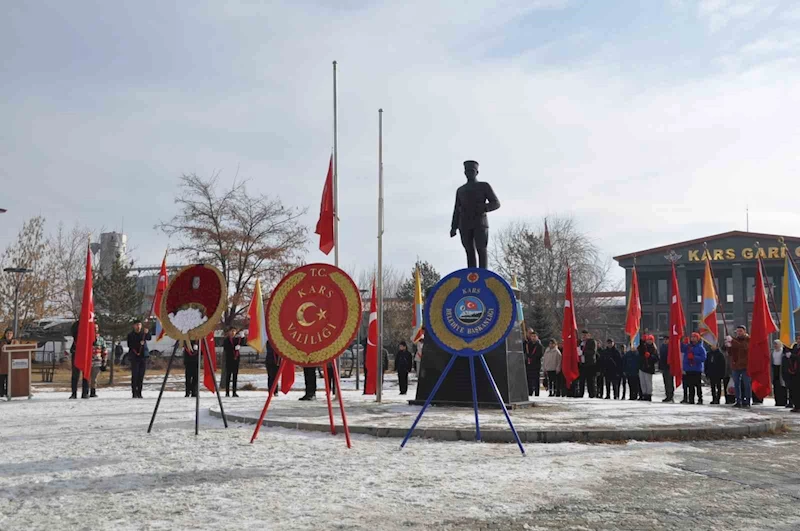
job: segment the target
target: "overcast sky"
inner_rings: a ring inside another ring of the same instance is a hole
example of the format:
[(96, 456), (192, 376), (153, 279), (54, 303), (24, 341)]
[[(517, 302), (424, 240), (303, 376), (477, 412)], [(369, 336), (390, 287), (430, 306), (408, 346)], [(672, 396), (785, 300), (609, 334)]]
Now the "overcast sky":
[[(455, 188), (464, 182), (462, 160), (480, 161), (480, 178), (491, 183), (503, 206), (489, 217), (494, 232), (513, 219), (571, 214), (610, 256), (745, 227), (745, 207), (750, 204), (750, 230), (800, 236), (797, 180), (800, 175), (800, 6), (791, 0), (617, 1), (522, 0), (365, 2), (352, 0), (122, 2), (29, 0), (2, 3), (0, 21), (0, 63), (0, 206), (10, 210), (0, 217), (0, 248), (12, 241), (25, 219), (42, 213), (52, 231), (59, 222), (119, 230), (123, 223), (136, 259), (142, 264), (157, 264), (169, 240), (152, 226), (172, 216), (178, 175), (193, 172), (206, 177), (217, 170), (228, 184), (238, 171), (253, 191), (276, 194), (288, 205), (309, 208), (304, 221), (313, 233), (332, 142), (332, 60), (339, 61), (341, 262), (345, 267), (373, 265), (377, 251), (377, 109), (383, 106), (386, 210), (385, 263), (408, 271), (417, 256), (433, 263), (443, 274), (465, 266), (462, 247), (448, 235)], [(320, 253), (313, 236), (307, 260), (333, 261)]]

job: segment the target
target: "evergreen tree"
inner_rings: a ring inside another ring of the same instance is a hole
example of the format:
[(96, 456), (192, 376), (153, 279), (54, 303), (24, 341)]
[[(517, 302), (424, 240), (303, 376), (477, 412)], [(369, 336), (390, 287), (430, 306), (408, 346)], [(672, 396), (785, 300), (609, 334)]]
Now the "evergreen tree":
[(426, 261), (417, 261), (415, 268), (412, 268), (410, 275), (400, 286), (397, 292), (397, 297), (402, 300), (413, 301), (415, 284), (415, 275), (416, 267), (418, 267), (420, 272), (422, 293), (424, 298), (427, 291), (437, 284), (442, 277), (431, 264)]
[[(94, 291), (95, 307), (101, 335), (111, 340), (111, 350), (116, 342), (125, 337), (130, 330), (132, 322), (140, 316), (143, 298), (142, 293), (137, 290), (136, 278), (130, 274), (132, 268), (122, 260), (115, 260), (110, 272), (106, 276), (97, 272), (94, 281)], [(109, 353), (111, 360), (111, 370), (109, 383), (113, 385), (114, 369), (114, 356), (113, 351)]]
[(543, 304), (534, 302), (531, 307), (527, 308), (524, 315), (526, 324), (528, 328), (532, 328), (538, 333), (539, 337), (546, 346), (548, 339), (554, 338), (554, 328), (552, 324), (550, 313)]

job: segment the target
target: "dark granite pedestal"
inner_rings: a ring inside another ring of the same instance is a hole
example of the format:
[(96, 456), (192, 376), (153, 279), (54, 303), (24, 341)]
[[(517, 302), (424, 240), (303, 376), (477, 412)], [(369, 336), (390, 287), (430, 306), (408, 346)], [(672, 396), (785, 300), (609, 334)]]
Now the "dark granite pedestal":
[[(528, 399), (527, 384), (521, 333), (519, 328), (515, 327), (504, 343), (484, 356), (507, 408), (525, 407), (533, 405)], [(472, 407), (473, 403), (470, 375), (469, 358), (459, 356), (432, 401), (431, 405)], [(444, 351), (430, 339), (425, 342), (415, 400), (408, 401), (412, 405), (423, 405), (450, 359), (451, 354)], [(499, 404), (479, 358), (474, 358), (478, 405), (484, 408), (500, 408)]]

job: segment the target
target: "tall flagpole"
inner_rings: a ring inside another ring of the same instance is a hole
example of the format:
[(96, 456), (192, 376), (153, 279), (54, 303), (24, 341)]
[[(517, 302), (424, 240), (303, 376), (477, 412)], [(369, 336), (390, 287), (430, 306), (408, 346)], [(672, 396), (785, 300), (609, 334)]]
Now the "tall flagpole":
[(337, 97), (337, 61), (333, 61), (333, 155), (333, 181), (334, 215), (334, 256), (335, 266), (338, 267), (339, 263), (339, 221), (338, 198), (338, 120)]
[(383, 324), (383, 301), (382, 256), (382, 238), (384, 230), (384, 209), (383, 184), (382, 118), (383, 110), (379, 108), (378, 157), (379, 166), (378, 177), (378, 249), (377, 272), (377, 370), (376, 401), (380, 403), (382, 398), (383, 368), (383, 342), (382, 338)]

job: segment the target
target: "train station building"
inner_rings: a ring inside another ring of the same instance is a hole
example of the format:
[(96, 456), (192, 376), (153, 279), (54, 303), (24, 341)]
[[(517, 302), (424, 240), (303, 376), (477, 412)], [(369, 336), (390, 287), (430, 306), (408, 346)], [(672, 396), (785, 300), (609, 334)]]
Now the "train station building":
[(626, 272), (626, 304), (629, 296), (634, 263), (638, 274), (642, 310), (642, 329), (654, 334), (668, 334), (671, 293), (671, 261), (675, 263), (686, 320), (687, 333), (697, 330), (701, 317), (702, 279), (704, 274), (705, 256), (709, 258), (715, 279), (719, 304), (717, 309), (720, 338), (724, 336), (726, 326), (731, 335), (736, 326), (743, 324), (750, 330), (757, 266), (757, 256), (762, 258), (766, 270), (769, 304), (777, 324), (780, 311), (785, 256), (788, 251), (796, 262), (800, 259), (800, 238), (795, 237), (737, 231), (723, 233), (613, 257)]

